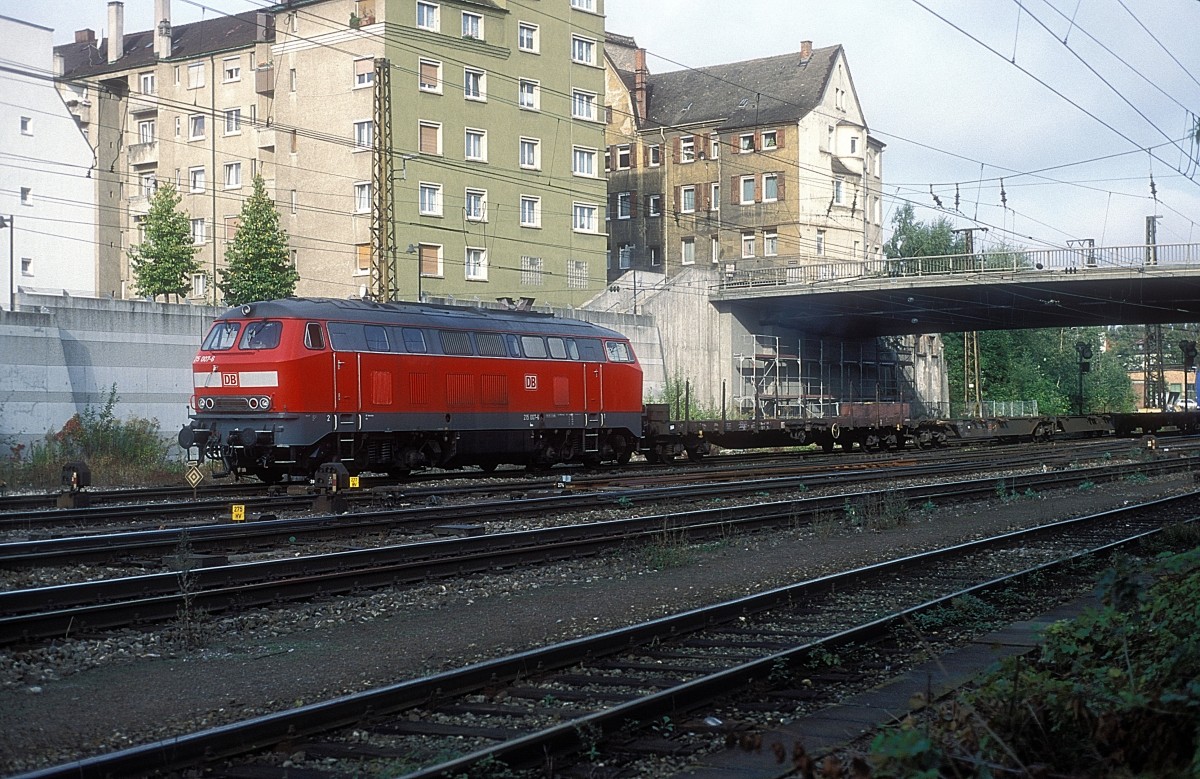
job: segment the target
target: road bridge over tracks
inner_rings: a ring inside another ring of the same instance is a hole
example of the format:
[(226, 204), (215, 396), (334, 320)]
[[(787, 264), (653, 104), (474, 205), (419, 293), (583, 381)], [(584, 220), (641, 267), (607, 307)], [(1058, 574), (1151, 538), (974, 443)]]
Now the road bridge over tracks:
[(756, 321), (759, 328), (782, 327), (812, 334), (858, 339), (886, 335), (1122, 324), (1143, 324), (1200, 321), (1200, 243), (1081, 248), (779, 266), (737, 270), (725, 275), (711, 294), (711, 301), (744, 322)]

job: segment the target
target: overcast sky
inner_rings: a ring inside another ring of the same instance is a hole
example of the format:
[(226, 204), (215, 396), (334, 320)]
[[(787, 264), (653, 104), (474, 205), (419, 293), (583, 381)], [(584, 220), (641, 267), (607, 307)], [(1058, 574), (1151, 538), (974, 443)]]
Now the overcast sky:
[[(655, 73), (798, 51), (802, 39), (818, 47), (843, 45), (870, 132), (886, 144), (884, 178), (889, 214), (902, 202), (914, 202), (921, 220), (945, 215), (958, 227), (987, 227), (985, 246), (998, 242), (1034, 248), (1065, 245), (1069, 239), (1091, 238), (1107, 246), (1143, 243), (1146, 216), (1159, 215), (1158, 239), (1160, 243), (1200, 242), (1200, 153), (1193, 135), (1200, 104), (1200, 0), (738, 0), (606, 0), (607, 29), (633, 38), (649, 52), (648, 67)], [(91, 27), (104, 36), (107, 0), (0, 0), (0, 13), (55, 28), (55, 43), (71, 41), (75, 29)], [(171, 0), (175, 24), (268, 5), (267, 0)], [(154, 0), (125, 0), (126, 31), (150, 29)], [(530, 0), (508, 0), (514, 11)], [(930, 188), (944, 207), (938, 212)], [(1158, 200), (1151, 197), (1152, 175)]]

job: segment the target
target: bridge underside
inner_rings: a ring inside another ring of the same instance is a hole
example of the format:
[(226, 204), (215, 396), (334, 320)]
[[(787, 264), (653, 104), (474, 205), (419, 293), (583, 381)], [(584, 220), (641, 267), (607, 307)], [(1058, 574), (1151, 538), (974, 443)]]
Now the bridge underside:
[(1156, 269), (1134, 274), (1091, 270), (1079, 273), (1029, 274), (1038, 277), (1013, 280), (986, 279), (973, 282), (962, 279), (896, 279), (886, 283), (836, 282), (829, 285), (725, 290), (714, 295), (714, 303), (731, 309), (746, 320), (758, 319), (762, 326), (781, 326), (813, 334), (859, 339), (883, 335), (1200, 321), (1200, 274)]

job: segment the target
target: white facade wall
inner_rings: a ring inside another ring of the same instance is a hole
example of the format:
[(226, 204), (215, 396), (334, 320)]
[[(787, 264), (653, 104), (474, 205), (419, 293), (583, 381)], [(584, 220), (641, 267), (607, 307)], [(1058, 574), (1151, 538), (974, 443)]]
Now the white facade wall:
[(84, 295), (96, 295), (96, 278), (94, 236), (96, 209), (94, 182), (89, 176), (94, 160), (93, 151), (60, 97), (52, 79), (52, 30), (0, 15), (0, 38), (4, 43), (5, 70), (0, 71), (0, 168), (0, 215), (12, 219), (13, 228), (0, 230), (0, 255), (5, 261), (0, 278), (0, 308), (10, 310), (15, 288)]

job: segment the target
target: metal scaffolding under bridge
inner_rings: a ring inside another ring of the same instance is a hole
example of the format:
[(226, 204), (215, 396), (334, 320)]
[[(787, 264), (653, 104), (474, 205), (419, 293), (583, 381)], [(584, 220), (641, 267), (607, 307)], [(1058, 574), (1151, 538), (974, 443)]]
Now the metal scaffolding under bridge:
[(733, 310), (744, 308), (761, 324), (787, 327), (811, 334), (855, 338), (905, 334), (1200, 321), (1200, 244), (1148, 244), (1117, 247), (1097, 247), (844, 262), (792, 261), (779, 264), (729, 269), (709, 297), (718, 307)]

